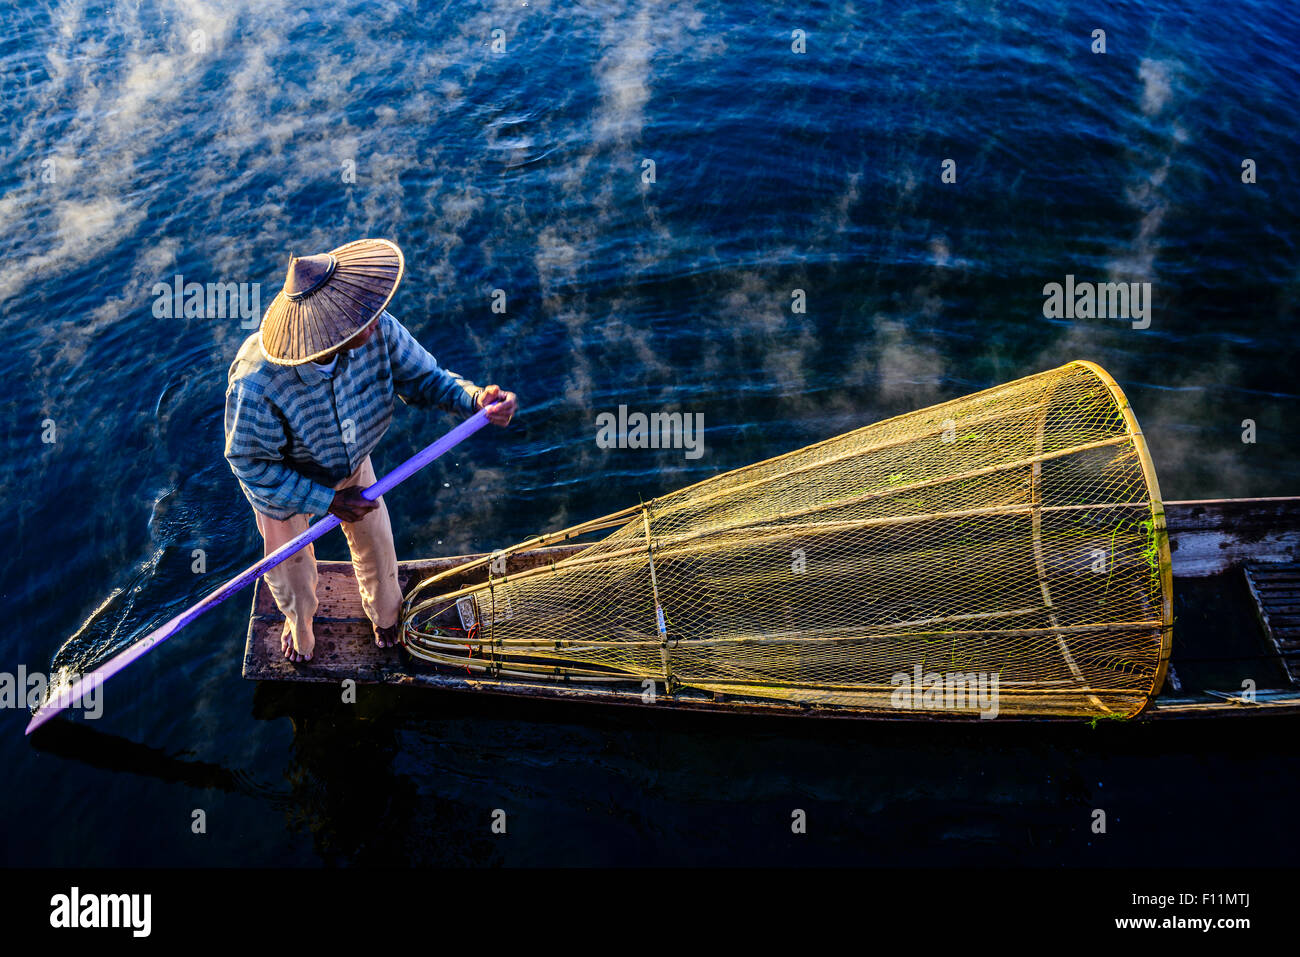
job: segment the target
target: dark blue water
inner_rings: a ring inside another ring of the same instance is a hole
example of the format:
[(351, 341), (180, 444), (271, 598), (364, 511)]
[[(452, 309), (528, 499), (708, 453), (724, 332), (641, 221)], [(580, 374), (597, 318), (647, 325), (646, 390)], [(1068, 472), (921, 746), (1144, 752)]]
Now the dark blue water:
[[(247, 330), (238, 318), (156, 317), (155, 283), (259, 282), (263, 308), (281, 284), (288, 253), (311, 254), (366, 235), (397, 240), (409, 267), (391, 310), (451, 369), (517, 390), (524, 410), (509, 431), (484, 434), (389, 495), (401, 558), (491, 549), (876, 420), (1083, 357), (1102, 363), (1125, 388), (1146, 431), (1167, 499), (1298, 493), (1296, 347), (1300, 8), (1289, 2), (797, 4), (689, 3), (69, 2), (0, 8), (0, 263), (3, 489), (12, 525), (0, 585), (9, 622), (0, 670), (86, 667), (164, 621), (260, 554), (253, 517), (221, 455), (224, 374)], [(1271, 825), (1289, 811), (1299, 766), (1293, 731), (834, 727), (621, 714), (368, 690), (357, 707), (256, 691), (239, 677), (248, 601), (236, 599), (111, 683), (105, 717), (59, 730), (37, 748), (22, 737), (26, 709), (0, 711), (2, 861), (9, 864), (850, 862), (1295, 863), (1296, 837)], [(704, 413), (705, 455), (597, 448), (595, 414), (619, 406)], [(1042, 286), (1066, 277), (1152, 283), (1151, 321), (1045, 319)], [(381, 472), (449, 426), (446, 416), (402, 411), (375, 457)], [(1112, 834), (1099, 843), (1087, 827), (1093, 807), (1110, 808)], [(791, 809), (809, 811), (809, 834), (790, 835)], [(318, 546), (319, 558), (346, 557), (340, 536)], [(494, 808), (509, 814), (507, 838), (488, 830)], [(208, 834), (191, 834), (193, 809), (207, 811)], [(1240, 181), (1245, 158), (1256, 161), (1257, 183)], [(793, 29), (806, 31), (806, 53), (791, 52)], [(507, 313), (491, 312), (494, 289), (506, 291)], [(943, 160), (956, 160), (956, 183), (941, 182)], [(1106, 30), (1107, 53), (1090, 52), (1097, 28)]]

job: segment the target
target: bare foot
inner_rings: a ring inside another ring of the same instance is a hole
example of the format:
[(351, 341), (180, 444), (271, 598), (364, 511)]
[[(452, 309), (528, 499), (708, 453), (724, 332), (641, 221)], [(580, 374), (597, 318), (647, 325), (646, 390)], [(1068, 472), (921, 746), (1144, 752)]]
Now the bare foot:
[(281, 637), (282, 651), (286, 659), (295, 663), (305, 662), (311, 660), (314, 649), (314, 636), (305, 644), (305, 648), (299, 647), (299, 643), (291, 639), (292, 631), (290, 623), (286, 620)]
[(381, 648), (385, 648), (394, 646), (400, 643), (401, 633), (401, 625), (400, 621), (386, 628), (374, 627), (376, 645)]

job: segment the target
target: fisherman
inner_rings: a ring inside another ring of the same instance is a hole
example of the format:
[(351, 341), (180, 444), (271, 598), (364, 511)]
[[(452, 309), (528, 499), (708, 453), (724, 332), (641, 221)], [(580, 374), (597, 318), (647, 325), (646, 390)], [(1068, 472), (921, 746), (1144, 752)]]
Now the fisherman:
[[(225, 456), (253, 510), (268, 555), (307, 529), (314, 518), (330, 512), (339, 518), (348, 543), (363, 606), (381, 649), (398, 643), (401, 596), (391, 522), (382, 497), (369, 502), (360, 493), (377, 480), (369, 457), (392, 420), (395, 394), (408, 404), (469, 415), (487, 407), (490, 422), (506, 427), (516, 410), (516, 396), (494, 384), (482, 388), (443, 368), (386, 309), (405, 270), (401, 249), (387, 240), (367, 239), (346, 244), (326, 254), (291, 258), (284, 286), (263, 316), (258, 332), (246, 338), (229, 370), (225, 409)], [(314, 649), (313, 617), (317, 607), (317, 568), (311, 544), (265, 574), (275, 602), (287, 621), (281, 639), (284, 656), (295, 663), (310, 660)]]

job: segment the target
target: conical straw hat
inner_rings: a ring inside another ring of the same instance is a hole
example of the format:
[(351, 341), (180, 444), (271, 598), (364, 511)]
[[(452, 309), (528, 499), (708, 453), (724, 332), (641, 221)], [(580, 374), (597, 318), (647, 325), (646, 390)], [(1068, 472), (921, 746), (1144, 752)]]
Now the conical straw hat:
[(404, 273), (404, 257), (396, 244), (382, 239), (365, 239), (348, 243), (328, 253), (303, 257), (291, 257), (284, 286), (264, 314), (259, 333), (262, 350), (269, 360), (277, 364), (295, 365), (322, 357), (350, 340), (380, 314), (390, 301)]

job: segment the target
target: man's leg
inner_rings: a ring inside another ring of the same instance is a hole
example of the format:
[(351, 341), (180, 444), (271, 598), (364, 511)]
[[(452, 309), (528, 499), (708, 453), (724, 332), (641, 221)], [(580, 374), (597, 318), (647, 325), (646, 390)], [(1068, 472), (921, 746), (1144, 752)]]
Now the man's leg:
[[(314, 650), (313, 617), (318, 605), (317, 593), (317, 569), (313, 546), (309, 544), (289, 558), (266, 573), (265, 577), (277, 606), (286, 618), (287, 626), (282, 639), (282, 650), (290, 660), (309, 660)], [(264, 539), (267, 556), (308, 528), (308, 516), (298, 513), (283, 520), (272, 518), (254, 510), (258, 528)]]
[[(398, 622), (403, 597), (399, 586), (394, 540), (389, 514), (381, 496), (377, 507), (358, 522), (343, 522), (342, 527), (349, 545), (364, 612), (376, 629), (376, 642), (380, 643), (379, 630), (390, 628)], [(376, 479), (369, 455), (355, 472), (335, 488), (339, 489), (353, 485), (367, 487), (375, 483)]]

